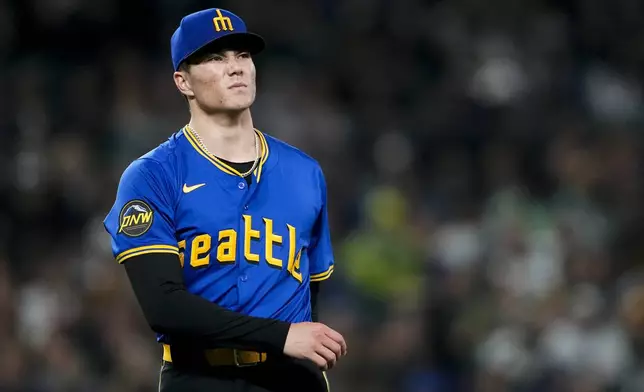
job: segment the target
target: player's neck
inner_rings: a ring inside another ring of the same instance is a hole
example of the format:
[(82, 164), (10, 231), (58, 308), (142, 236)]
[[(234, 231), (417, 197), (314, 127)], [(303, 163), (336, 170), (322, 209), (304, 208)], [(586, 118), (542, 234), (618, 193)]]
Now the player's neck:
[(233, 162), (242, 162), (253, 161), (256, 157), (255, 138), (251, 114), (249, 110), (244, 110), (243, 112), (237, 113), (208, 114), (202, 113), (193, 113), (189, 124), (199, 135), (203, 144), (214, 155), (220, 158)]

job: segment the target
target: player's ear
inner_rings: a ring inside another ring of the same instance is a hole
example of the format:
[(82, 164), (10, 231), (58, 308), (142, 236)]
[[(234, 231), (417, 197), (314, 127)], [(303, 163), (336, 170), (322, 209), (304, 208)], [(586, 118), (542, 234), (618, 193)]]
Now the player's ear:
[(184, 96), (189, 97), (195, 96), (191, 86), (190, 77), (187, 71), (179, 69), (181, 70), (174, 72), (173, 76), (175, 84), (177, 88)]

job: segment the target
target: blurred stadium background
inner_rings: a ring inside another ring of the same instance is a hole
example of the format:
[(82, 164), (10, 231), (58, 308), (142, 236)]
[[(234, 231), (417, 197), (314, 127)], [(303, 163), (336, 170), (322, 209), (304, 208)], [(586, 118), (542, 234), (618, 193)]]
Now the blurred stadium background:
[(270, 44), (269, 50), (257, 58), (259, 96), (253, 111), (257, 128), (291, 143), (318, 159), (327, 174), (337, 269), (323, 289), (322, 320), (346, 335), (351, 353), (330, 375), (332, 391), (405, 392), (629, 392), (644, 391), (644, 195), (642, 166), (644, 47), (644, 2), (637, 0), (442, 0), (283, 0), (279, 1), (113, 0), (0, 0), (0, 171), (0, 390), (10, 392), (136, 392), (155, 391), (161, 353), (139, 310), (122, 269), (113, 260), (101, 221), (113, 201), (119, 175), (129, 162), (161, 142), (189, 120), (186, 108), (172, 81), (168, 39), (183, 15), (202, 8), (223, 7), (242, 15)]

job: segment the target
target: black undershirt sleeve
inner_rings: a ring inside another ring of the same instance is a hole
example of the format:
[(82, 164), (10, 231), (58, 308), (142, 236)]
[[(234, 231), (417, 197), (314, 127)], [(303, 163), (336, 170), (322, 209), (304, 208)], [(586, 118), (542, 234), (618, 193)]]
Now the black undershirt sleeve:
[(185, 288), (180, 264), (176, 255), (158, 253), (136, 256), (126, 261), (124, 265), (133, 290), (144, 315), (151, 328), (156, 332), (168, 335), (171, 341), (184, 341), (196, 342), (211, 347), (225, 347), (282, 353), (291, 323), (276, 320), (249, 316), (228, 310), (199, 296), (189, 293)]
[(311, 282), (310, 284), (311, 298), (311, 311), (312, 321), (315, 322), (319, 322), (318, 313), (318, 300), (320, 288), (320, 282)]

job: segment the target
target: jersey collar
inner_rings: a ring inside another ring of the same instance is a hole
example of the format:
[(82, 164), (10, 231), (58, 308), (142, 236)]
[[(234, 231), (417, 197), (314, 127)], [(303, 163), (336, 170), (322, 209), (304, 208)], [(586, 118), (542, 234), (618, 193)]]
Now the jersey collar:
[[(224, 162), (220, 159), (204, 150), (197, 140), (193, 130), (187, 125), (183, 127), (183, 132), (189, 142), (196, 151), (199, 154), (209, 161), (221, 171), (232, 176), (242, 177), (242, 174), (234, 168)], [(256, 181), (259, 182), (263, 173), (265, 165), (270, 153), (268, 144), (263, 133), (256, 129), (253, 129), (257, 135), (260, 142), (260, 160), (258, 166), (253, 172), (256, 178)]]

